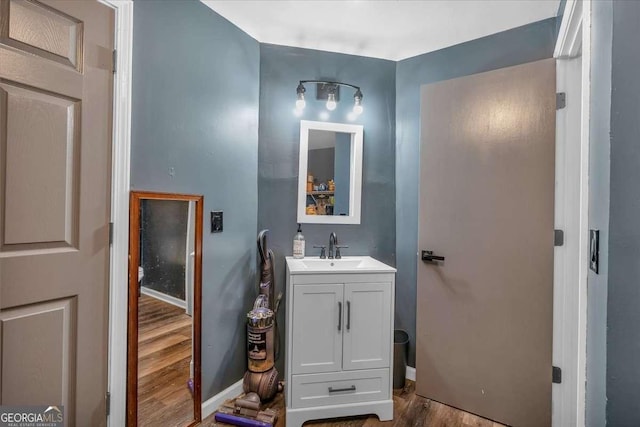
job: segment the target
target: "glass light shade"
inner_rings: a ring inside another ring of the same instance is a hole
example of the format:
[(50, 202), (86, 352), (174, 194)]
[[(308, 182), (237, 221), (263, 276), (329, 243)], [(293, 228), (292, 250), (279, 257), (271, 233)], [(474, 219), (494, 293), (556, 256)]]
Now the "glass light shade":
[(328, 99), (326, 103), (326, 108), (330, 111), (332, 111), (336, 109), (337, 105), (334, 94), (330, 93), (328, 96)]

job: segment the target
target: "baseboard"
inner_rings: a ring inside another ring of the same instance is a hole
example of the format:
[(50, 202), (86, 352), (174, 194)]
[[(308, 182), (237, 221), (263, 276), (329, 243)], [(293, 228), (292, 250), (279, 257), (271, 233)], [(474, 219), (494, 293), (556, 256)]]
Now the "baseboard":
[(214, 396), (202, 403), (202, 418), (203, 420), (216, 411), (217, 409), (225, 400), (235, 398), (243, 392), (243, 380), (241, 379)]
[(410, 380), (415, 382), (416, 378), (416, 369), (413, 367), (407, 366), (406, 369), (406, 376), (405, 374), (406, 379)]
[(186, 310), (186, 301), (167, 295), (163, 293), (147, 287), (143, 286), (141, 288), (141, 293), (152, 297), (173, 305), (181, 308)]

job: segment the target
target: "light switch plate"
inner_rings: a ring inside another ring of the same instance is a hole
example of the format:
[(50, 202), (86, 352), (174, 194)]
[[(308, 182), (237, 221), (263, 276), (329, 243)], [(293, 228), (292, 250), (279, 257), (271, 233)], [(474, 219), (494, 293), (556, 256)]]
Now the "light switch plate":
[(591, 270), (598, 274), (599, 272), (599, 230), (590, 230), (590, 260), (589, 265)]
[(223, 231), (223, 211), (212, 211), (211, 214), (211, 233), (219, 233)]

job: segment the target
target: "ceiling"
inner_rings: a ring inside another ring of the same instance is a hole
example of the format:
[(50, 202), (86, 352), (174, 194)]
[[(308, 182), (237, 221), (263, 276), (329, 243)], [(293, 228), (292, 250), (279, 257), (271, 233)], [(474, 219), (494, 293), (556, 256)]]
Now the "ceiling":
[(561, 0), (324, 0), (200, 0), (205, 4), (260, 42), (358, 55), (394, 60), (399, 60), (440, 49), (555, 16)]

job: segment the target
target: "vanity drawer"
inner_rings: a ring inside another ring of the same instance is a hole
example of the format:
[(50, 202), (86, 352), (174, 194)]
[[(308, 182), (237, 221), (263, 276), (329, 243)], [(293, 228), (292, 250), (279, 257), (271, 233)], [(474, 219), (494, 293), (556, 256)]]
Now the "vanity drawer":
[(379, 369), (313, 374), (293, 375), (291, 384), (292, 408), (301, 408), (350, 403), (385, 400), (390, 398), (390, 380), (389, 369)]

